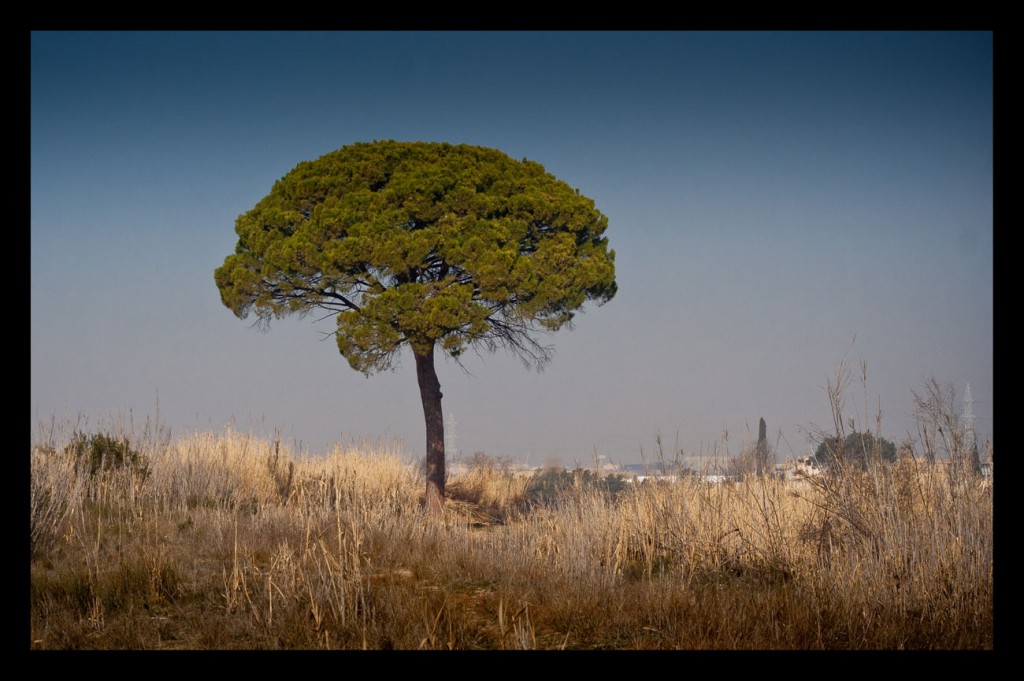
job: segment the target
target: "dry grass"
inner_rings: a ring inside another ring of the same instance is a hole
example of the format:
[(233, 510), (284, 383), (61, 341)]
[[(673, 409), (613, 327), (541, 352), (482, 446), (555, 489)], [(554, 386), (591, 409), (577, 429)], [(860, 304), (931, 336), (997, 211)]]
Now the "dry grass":
[(714, 486), (686, 476), (675, 484), (637, 484), (615, 496), (582, 486), (566, 489), (560, 504), (531, 504), (529, 479), (494, 468), (479, 469), (451, 482), (448, 521), (431, 523), (423, 514), (423, 477), (385, 443), (300, 458), (279, 442), (230, 433), (193, 435), (172, 441), (151, 432), (122, 433), (147, 462), (144, 472), (126, 466), (91, 474), (70, 458), (66, 428), (38, 438), (31, 451), (31, 647), (39, 649), (419, 649), (903, 649), (989, 649), (993, 647), (992, 488), (910, 462), (794, 483), (767, 478)]

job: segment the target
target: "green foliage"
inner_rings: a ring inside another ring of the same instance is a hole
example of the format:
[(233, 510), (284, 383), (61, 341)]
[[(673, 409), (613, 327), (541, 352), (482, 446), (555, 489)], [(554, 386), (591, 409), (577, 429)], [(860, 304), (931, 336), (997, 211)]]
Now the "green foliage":
[(759, 433), (754, 453), (755, 459), (755, 471), (759, 476), (767, 474), (771, 471), (770, 460), (770, 449), (767, 440), (767, 433), (766, 422), (762, 416), (759, 420)]
[(837, 436), (828, 437), (820, 443), (816, 451), (815, 456), (819, 462), (828, 465), (840, 460), (847, 465), (866, 467), (868, 461), (877, 461), (894, 462), (898, 459), (896, 445), (884, 438), (876, 438), (870, 433), (853, 432), (844, 438)]
[(622, 476), (617, 474), (603, 475), (587, 469), (576, 469), (571, 471), (559, 468), (550, 468), (535, 472), (527, 488), (527, 497), (533, 503), (544, 505), (558, 505), (576, 498), (580, 495), (595, 492), (608, 495), (612, 500), (629, 485)]
[(67, 450), (74, 460), (77, 467), (92, 476), (98, 475), (101, 471), (128, 470), (143, 477), (148, 475), (148, 466), (143, 456), (131, 447), (127, 438), (116, 438), (99, 432), (90, 436), (76, 431)]
[(571, 322), (575, 311), (588, 299), (603, 303), (615, 296), (614, 255), (603, 235), (608, 221), (591, 200), (529, 160), (517, 161), (492, 148), (436, 143), (383, 141), (354, 144), (299, 165), (275, 183), (269, 195), (236, 220), (237, 247), (214, 273), (223, 303), (242, 319), (253, 312), (263, 324), (275, 317), (321, 309), (336, 315), (338, 348), (353, 368), (367, 374), (391, 367), (397, 350), (407, 343), (420, 355), (437, 345), (456, 358), (470, 345), (480, 343), (491, 351), (502, 345), (537, 365), (548, 359), (546, 349), (532, 338), (533, 331), (555, 330)]

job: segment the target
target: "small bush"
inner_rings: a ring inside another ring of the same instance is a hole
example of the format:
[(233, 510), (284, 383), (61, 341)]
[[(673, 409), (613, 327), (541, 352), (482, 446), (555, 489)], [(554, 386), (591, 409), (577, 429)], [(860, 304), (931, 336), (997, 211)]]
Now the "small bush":
[(564, 502), (577, 498), (579, 495), (595, 491), (605, 494), (612, 500), (628, 486), (623, 476), (617, 474), (605, 475), (586, 469), (576, 469), (572, 471), (555, 468), (548, 468), (534, 474), (527, 488), (527, 498), (535, 504), (557, 506)]
[(92, 476), (97, 476), (101, 471), (126, 470), (145, 478), (149, 472), (145, 459), (140, 453), (131, 447), (128, 439), (123, 437), (119, 439), (102, 433), (97, 433), (90, 436), (77, 432), (73, 436), (68, 449), (78, 468), (87, 472)]

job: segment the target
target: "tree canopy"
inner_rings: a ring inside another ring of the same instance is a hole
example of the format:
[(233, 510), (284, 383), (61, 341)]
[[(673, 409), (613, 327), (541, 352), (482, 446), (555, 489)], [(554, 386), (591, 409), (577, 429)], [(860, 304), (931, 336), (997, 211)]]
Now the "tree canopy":
[(837, 461), (841, 461), (848, 465), (866, 467), (868, 461), (874, 460), (878, 461), (893, 462), (897, 460), (897, 450), (895, 444), (881, 437), (877, 438), (869, 432), (852, 432), (844, 438), (837, 436), (831, 436), (823, 440), (819, 445), (815, 454), (816, 459), (821, 463), (830, 464)]
[(506, 348), (538, 367), (550, 359), (550, 348), (538, 342), (538, 334), (571, 324), (575, 312), (588, 300), (603, 304), (616, 294), (614, 255), (604, 235), (608, 221), (591, 200), (529, 159), (518, 161), (493, 148), (443, 143), (384, 141), (354, 144), (298, 165), (274, 184), (269, 194), (236, 220), (237, 247), (214, 273), (223, 303), (242, 319), (253, 313), (261, 324), (291, 314), (305, 315), (317, 309), (336, 316), (338, 349), (354, 369), (367, 374), (393, 367), (398, 351), (407, 343), (415, 358), (427, 425), (428, 503), (443, 497), (443, 424), (440, 420), (440, 391), (433, 365), (434, 346), (456, 359), (469, 347)]
[(471, 344), (482, 342), (489, 350), (501, 345), (540, 365), (550, 357), (533, 332), (560, 329), (587, 299), (602, 303), (615, 296), (614, 257), (603, 235), (608, 222), (589, 199), (530, 160), (517, 161), (496, 150), (476, 146), (388, 141), (354, 144), (298, 166), (274, 184), (270, 194), (237, 220), (238, 247), (214, 273), (223, 303), (242, 319), (252, 312), (262, 320), (319, 309), (337, 314), (337, 345), (353, 368), (367, 374), (391, 367), (397, 351), (406, 343), (422, 354), (439, 342), (445, 352), (456, 358)]

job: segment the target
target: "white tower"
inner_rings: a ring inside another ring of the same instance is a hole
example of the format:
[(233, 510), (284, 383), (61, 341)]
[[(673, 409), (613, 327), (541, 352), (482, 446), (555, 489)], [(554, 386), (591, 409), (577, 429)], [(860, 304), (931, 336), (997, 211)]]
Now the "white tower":
[(964, 444), (972, 466), (975, 471), (981, 473), (981, 464), (976, 436), (974, 428), (975, 423), (975, 418), (973, 410), (973, 400), (971, 394), (969, 382), (968, 382), (963, 400), (964, 404), (964, 409), (961, 418), (964, 435)]
[(974, 426), (975, 418), (973, 410), (973, 401), (969, 383), (967, 383), (963, 401), (963, 412), (961, 416), (961, 426), (964, 430), (966, 441), (969, 443), (974, 441)]
[(456, 434), (456, 428), (457, 424), (453, 414), (450, 412), (445, 427), (445, 432), (444, 436), (446, 457), (451, 460), (455, 460), (457, 452), (455, 444), (458, 438)]

